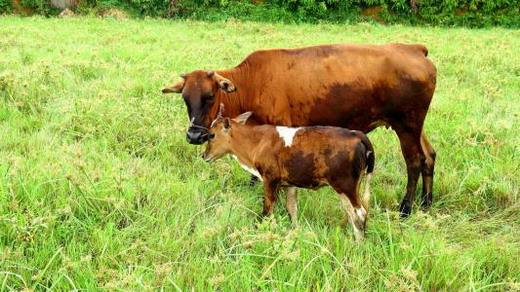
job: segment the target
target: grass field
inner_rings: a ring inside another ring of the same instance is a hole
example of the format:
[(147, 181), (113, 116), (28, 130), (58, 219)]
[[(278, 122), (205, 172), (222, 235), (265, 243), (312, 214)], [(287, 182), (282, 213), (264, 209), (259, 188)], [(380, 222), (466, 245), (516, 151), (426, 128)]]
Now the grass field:
[[(520, 31), (500, 29), (480, 30), (369, 25), (285, 25), (234, 22), (214, 23), (157, 20), (59, 19), (0, 17), (0, 290), (64, 290), (75, 289), (148, 290), (335, 290), (520, 291), (520, 202), (519, 198), (520, 156)], [(179, 95), (162, 96), (159, 89), (177, 79), (178, 72), (199, 69), (217, 69), (235, 66), (250, 52), (264, 48), (294, 47), (343, 42), (376, 43), (399, 42), (426, 44), (438, 69), (438, 86), (426, 123), (426, 131), (438, 154), (433, 207), (427, 213), (416, 210), (406, 222), (398, 219), (397, 207), (405, 188), (406, 174), (396, 135), (392, 130), (379, 129), (370, 134), (376, 150), (376, 169), (372, 186), (373, 201), (364, 244), (355, 245), (351, 226), (341, 226), (343, 215), (333, 190), (300, 191), (299, 227), (293, 231), (283, 204), (277, 204), (275, 219), (256, 224), (261, 209), (262, 189), (247, 187), (249, 175), (228, 157), (210, 166), (201, 159), (202, 147), (185, 143), (186, 109)]]

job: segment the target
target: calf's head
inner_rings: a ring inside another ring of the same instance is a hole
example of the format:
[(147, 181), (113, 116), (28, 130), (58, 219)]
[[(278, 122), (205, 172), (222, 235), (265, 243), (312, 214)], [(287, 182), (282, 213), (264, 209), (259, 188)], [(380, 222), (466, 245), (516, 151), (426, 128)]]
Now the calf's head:
[(208, 142), (206, 146), (206, 149), (203, 155), (203, 159), (207, 162), (213, 162), (218, 159), (231, 152), (233, 148), (234, 140), (232, 139), (235, 128), (246, 123), (247, 119), (251, 116), (252, 112), (246, 112), (233, 119), (225, 117), (221, 118), (219, 117), (213, 122), (208, 134)]
[(179, 74), (183, 80), (172, 85), (166, 87), (161, 91), (164, 93), (181, 93), (187, 107), (190, 125), (186, 133), (187, 141), (191, 144), (201, 144), (207, 141), (208, 134), (208, 130), (210, 123), (215, 117), (217, 110), (219, 101), (215, 102), (215, 97), (220, 89), (227, 93), (236, 92), (236, 86), (230, 80), (225, 78), (213, 71), (196, 70), (188, 74)]

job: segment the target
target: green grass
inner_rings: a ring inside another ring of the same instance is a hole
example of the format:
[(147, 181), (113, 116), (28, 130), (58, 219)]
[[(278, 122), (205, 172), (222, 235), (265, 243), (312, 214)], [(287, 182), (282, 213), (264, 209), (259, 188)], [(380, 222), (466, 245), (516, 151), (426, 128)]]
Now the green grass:
[[(204, 22), (153, 20), (102, 20), (93, 18), (59, 19), (0, 17), (0, 290), (90, 289), (241, 290), (461, 290), (520, 291), (520, 210), (519, 193), (520, 31), (501, 29), (479, 30), (366, 25), (287, 25), (233, 22), (208, 23)], [(410, 220), (400, 221), (396, 210), (405, 188), (405, 169), (395, 133), (381, 128), (370, 134), (376, 150), (376, 171), (372, 185), (373, 207), (369, 215), (367, 240), (359, 246), (354, 243), (351, 226), (340, 227), (343, 215), (333, 190), (300, 191), (300, 227), (293, 231), (282, 203), (277, 205), (275, 218), (255, 226), (261, 209), (262, 187), (248, 188), (249, 175), (228, 157), (210, 166), (201, 160), (202, 146), (190, 146), (185, 142), (186, 110), (180, 95), (162, 96), (161, 87), (177, 79), (178, 72), (199, 69), (216, 69), (234, 66), (253, 50), (345, 42), (374, 43), (401, 42), (426, 44), (438, 69), (438, 86), (426, 123), (427, 133), (438, 154), (433, 208), (425, 213), (415, 210)]]

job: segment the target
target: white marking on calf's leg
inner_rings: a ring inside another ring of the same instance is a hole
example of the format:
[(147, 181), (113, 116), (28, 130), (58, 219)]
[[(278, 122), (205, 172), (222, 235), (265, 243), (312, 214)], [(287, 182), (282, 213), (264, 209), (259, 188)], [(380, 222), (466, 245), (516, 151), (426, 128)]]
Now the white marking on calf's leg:
[(296, 227), (297, 223), (297, 198), (296, 187), (288, 187), (286, 190), (286, 205), (291, 221), (293, 227)]
[(364, 194), (363, 195), (362, 202), (363, 206), (366, 210), (368, 212), (370, 208), (370, 183), (372, 175), (372, 173), (370, 173), (366, 175), (365, 186)]
[(281, 126), (277, 126), (276, 129), (277, 130), (279, 135), (284, 141), (286, 147), (290, 147), (292, 145), (293, 139), (297, 132), (301, 128), (293, 128)]
[(354, 229), (359, 233), (356, 239), (359, 242), (364, 239), (365, 231), (365, 225), (367, 216), (367, 212), (363, 206), (359, 207), (361, 208), (356, 209), (356, 214), (357, 216), (356, 221), (354, 225), (358, 225), (359, 229), (358, 228)]
[(364, 238), (364, 219), (366, 216), (366, 210), (362, 207), (355, 210), (349, 199), (345, 194), (338, 194), (340, 198), (342, 206), (345, 211), (348, 215), (352, 224), (354, 231), (354, 235), (357, 242), (361, 242)]
[(356, 211), (356, 215), (359, 217), (357, 218), (364, 219), (366, 216), (366, 212), (364, 208), (365, 207), (360, 207), (362, 208), (355, 209)]

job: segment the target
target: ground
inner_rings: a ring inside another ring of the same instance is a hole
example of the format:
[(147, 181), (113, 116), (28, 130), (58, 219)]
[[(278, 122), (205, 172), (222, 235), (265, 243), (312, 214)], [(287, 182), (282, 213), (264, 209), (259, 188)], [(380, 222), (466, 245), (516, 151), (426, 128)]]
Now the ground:
[[(209, 290), (411, 290), (520, 290), (520, 204), (519, 200), (520, 30), (479, 29), (386, 26), (365, 23), (352, 25), (284, 25), (232, 21), (215, 23), (160, 20), (125, 20), (86, 18), (57, 19), (8, 17), (0, 17), (0, 290), (36, 289)], [(188, 145), (183, 135), (189, 120), (181, 96), (160, 94), (161, 87), (177, 80), (178, 73), (201, 69), (218, 69), (235, 66), (254, 49), (285, 48), (344, 42), (367, 43), (421, 43), (429, 47), (429, 56), (438, 67), (438, 83), (425, 128), (438, 156), (432, 209), (424, 213), (416, 206), (410, 220), (400, 220), (396, 212), (406, 184), (405, 167), (394, 131), (380, 128), (369, 135), (376, 150), (376, 168), (372, 185), (372, 204), (365, 243), (355, 244), (351, 227), (341, 225), (343, 215), (333, 190), (300, 191), (299, 227), (293, 231), (283, 204), (277, 204), (274, 220), (260, 221), (262, 189), (248, 187), (249, 176), (229, 157), (211, 165), (200, 159), (204, 146)]]

